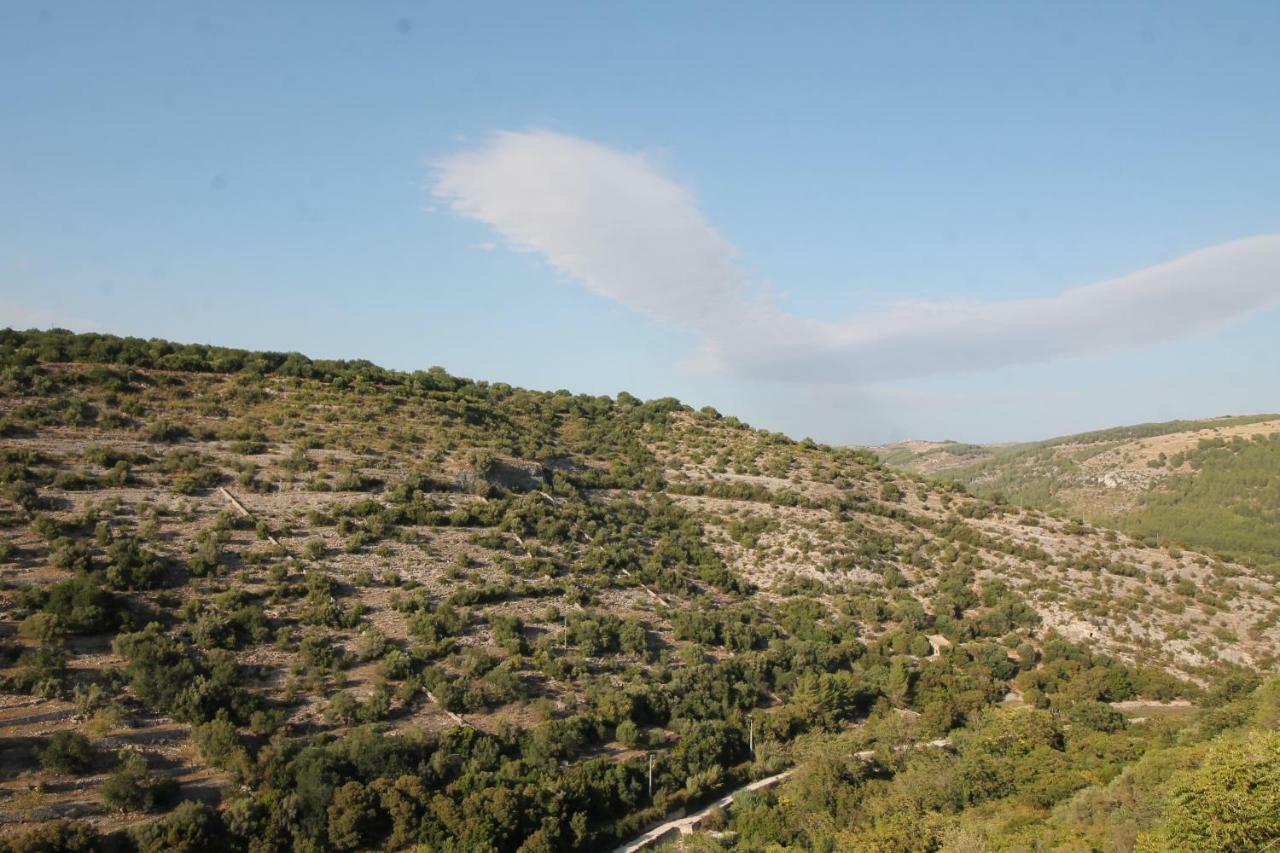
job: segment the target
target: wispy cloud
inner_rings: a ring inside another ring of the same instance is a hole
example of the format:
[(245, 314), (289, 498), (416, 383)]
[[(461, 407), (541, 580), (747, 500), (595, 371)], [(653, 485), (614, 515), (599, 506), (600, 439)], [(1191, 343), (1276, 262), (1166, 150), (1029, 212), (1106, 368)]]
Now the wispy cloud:
[(700, 337), (706, 366), (743, 377), (855, 383), (1015, 365), (1150, 345), (1217, 328), (1246, 314), (1280, 302), (1280, 235), (1258, 236), (1218, 245), (1123, 277), (1069, 289), (1054, 296), (994, 302), (904, 302), (837, 321), (802, 318), (781, 309), (771, 291), (752, 279), (739, 261), (735, 248), (704, 219), (689, 191), (665, 176), (647, 158), (557, 132), (499, 132), (480, 146), (436, 163), (435, 193), (457, 213), (490, 225), (513, 250), (538, 253), (560, 272), (597, 294)]

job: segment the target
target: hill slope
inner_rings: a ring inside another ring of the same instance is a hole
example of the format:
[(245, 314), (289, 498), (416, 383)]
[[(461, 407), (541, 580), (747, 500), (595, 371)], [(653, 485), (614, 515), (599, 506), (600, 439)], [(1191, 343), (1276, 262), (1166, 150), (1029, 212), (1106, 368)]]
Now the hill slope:
[(907, 442), (877, 449), (883, 462), (900, 470), (961, 483), (974, 494), (1056, 511), (1129, 532), (1149, 543), (1171, 543), (1207, 550), (1280, 572), (1280, 415), (1255, 415), (1137, 425), (1025, 444), (984, 446), (953, 443)]
[[(405, 375), (366, 364), (89, 335), (0, 331), (3, 486), (0, 511), (2, 605), (0, 813), (11, 830), (35, 822), (38, 833), (80, 832), (53, 819), (80, 817), (142, 849), (173, 849), (173, 838), (199, 831), (233, 845), (350, 849), (425, 843), (439, 849), (596, 849), (739, 782), (788, 767), (803, 739), (846, 729), (868, 715), (902, 714), (921, 738), (938, 738), (1006, 698), (1065, 711), (1076, 703), (1190, 696), (1231, 666), (1270, 670), (1280, 647), (1280, 616), (1273, 579), (1231, 562), (1146, 547), (1135, 539), (1038, 512), (1012, 509), (887, 470), (868, 453), (797, 442), (676, 401), (543, 393), (452, 377), (437, 369)], [(155, 821), (177, 798), (221, 807), (189, 805)], [(651, 795), (645, 752), (657, 756)]]

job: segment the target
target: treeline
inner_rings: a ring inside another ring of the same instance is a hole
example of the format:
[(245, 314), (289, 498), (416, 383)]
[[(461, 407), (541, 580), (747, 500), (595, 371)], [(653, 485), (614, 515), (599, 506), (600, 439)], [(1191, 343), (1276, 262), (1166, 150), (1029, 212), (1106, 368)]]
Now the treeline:
[(93, 333), (75, 333), (62, 329), (20, 331), (3, 328), (0, 332), (0, 366), (26, 366), (38, 363), (79, 363), (126, 366), (136, 368), (205, 373), (244, 373), (263, 376), (274, 375), (343, 382), (361, 381), (376, 384), (410, 384), (423, 389), (456, 391), (469, 382), (449, 375), (439, 368), (407, 374), (385, 369), (364, 360), (315, 360), (298, 353), (263, 352), (199, 344), (179, 344), (156, 338), (148, 339)]
[[(506, 452), (525, 459), (557, 462), (584, 487), (659, 490), (663, 485), (660, 470), (641, 437), (657, 438), (669, 428), (672, 414), (683, 413), (711, 422), (730, 423), (712, 410), (697, 413), (672, 397), (643, 401), (624, 391), (615, 397), (533, 391), (451, 376), (438, 367), (425, 371), (399, 372), (364, 361), (314, 360), (300, 354), (264, 352), (88, 333), (0, 329), (0, 389), (9, 394), (38, 394), (43, 400), (13, 407), (0, 421), (0, 435), (28, 435), (51, 425), (135, 428), (151, 441), (166, 443), (221, 437), (164, 418), (145, 423), (135, 394), (158, 380), (143, 370), (174, 371), (177, 376), (161, 377), (161, 384), (180, 390), (185, 381), (180, 374), (235, 375), (246, 382), (230, 390), (238, 409), (267, 400), (260, 383), (270, 377), (323, 382), (353, 414), (366, 403), (385, 417), (412, 402), (427, 407), (424, 413), (441, 422), (454, 442), (479, 451)], [(40, 364), (95, 364), (89, 373), (53, 375), (39, 372)], [(238, 438), (241, 451), (265, 450), (267, 436), (260, 432)], [(82, 396), (87, 387), (103, 392), (101, 402), (90, 402)], [(352, 387), (367, 392), (367, 400), (356, 401), (343, 394)], [(582, 464), (588, 459), (602, 460), (603, 464)]]

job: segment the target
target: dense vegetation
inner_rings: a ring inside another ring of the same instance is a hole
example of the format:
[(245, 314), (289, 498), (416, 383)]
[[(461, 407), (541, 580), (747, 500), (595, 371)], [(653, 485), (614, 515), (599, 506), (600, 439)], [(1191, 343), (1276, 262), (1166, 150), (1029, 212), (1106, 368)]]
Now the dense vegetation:
[[(999, 803), (1016, 801), (1032, 823), (1083, 838), (1093, 831), (1054, 823), (1060, 804), (1137, 769), (1154, 750), (1209, 742), (1229, 726), (1261, 725), (1270, 693), (1247, 699), (1251, 670), (1273, 666), (1278, 618), (1273, 584), (1232, 563), (1158, 550), (1061, 518), (1025, 512), (892, 474), (867, 453), (794, 441), (676, 401), (534, 392), (427, 371), (400, 374), (369, 364), (60, 332), (1, 332), (0, 344), (0, 678), (0, 805), (11, 850), (342, 850), (413, 847), (443, 851), (600, 849), (747, 781), (799, 765), (791, 785), (810, 784), (802, 812), (784, 814), (788, 787), (731, 812), (742, 843), (827, 848), (853, 836), (882, 838), (880, 849), (934, 849)], [(1203, 700), (1236, 711), (1214, 731), (1174, 723), (1130, 725), (1110, 702)], [(918, 784), (932, 773), (952, 787)], [(942, 738), (952, 749), (916, 747)]]
[(707, 815), (704, 834), (682, 845), (689, 851), (721, 850), (726, 839), (743, 852), (782, 849), (891, 851), (1076, 850), (1203, 851), (1260, 851), (1280, 835), (1280, 681), (1275, 678), (1243, 695), (1220, 695), (1200, 714), (1132, 723), (1106, 705), (1082, 702), (1057, 712), (991, 708), (952, 732), (947, 748), (896, 749), (919, 723), (887, 715), (872, 719), (859, 734), (807, 742), (799, 769), (779, 788), (739, 796), (727, 813)]
[(1280, 566), (1280, 432), (1248, 439), (1203, 439), (1192, 449), (1170, 458), (1168, 463), (1173, 470), (1191, 469), (1174, 475), (1162, 488), (1147, 495), (1139, 509), (1123, 520), (1125, 529), (1150, 538), (1162, 536), (1213, 549), (1238, 559), (1256, 558), (1264, 565)]

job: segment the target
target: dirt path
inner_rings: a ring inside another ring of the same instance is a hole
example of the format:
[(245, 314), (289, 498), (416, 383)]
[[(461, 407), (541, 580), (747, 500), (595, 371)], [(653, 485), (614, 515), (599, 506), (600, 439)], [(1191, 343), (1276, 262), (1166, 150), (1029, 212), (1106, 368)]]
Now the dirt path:
[[(671, 839), (678, 835), (691, 834), (708, 814), (716, 808), (725, 809), (732, 805), (734, 797), (740, 794), (773, 787), (796, 772), (795, 767), (737, 788), (694, 814), (668, 820), (614, 849), (611, 853), (632, 853)], [(948, 748), (951, 744), (950, 738), (940, 738), (935, 740), (896, 747), (896, 751), (924, 748)], [(869, 761), (875, 756), (874, 751), (869, 750), (854, 753), (854, 757), (862, 761)]]
[(675, 834), (690, 834), (703, 819), (714, 809), (728, 807), (736, 795), (774, 786), (795, 772), (795, 767), (741, 787), (722, 797), (703, 809), (691, 815), (667, 821), (651, 829), (642, 835), (616, 848), (612, 853), (633, 853), (653, 845)]
[(1143, 722), (1155, 717), (1164, 717), (1189, 714), (1197, 710), (1197, 706), (1187, 700), (1175, 700), (1167, 702), (1140, 700), (1129, 700), (1110, 703), (1111, 707), (1120, 712), (1132, 723)]

